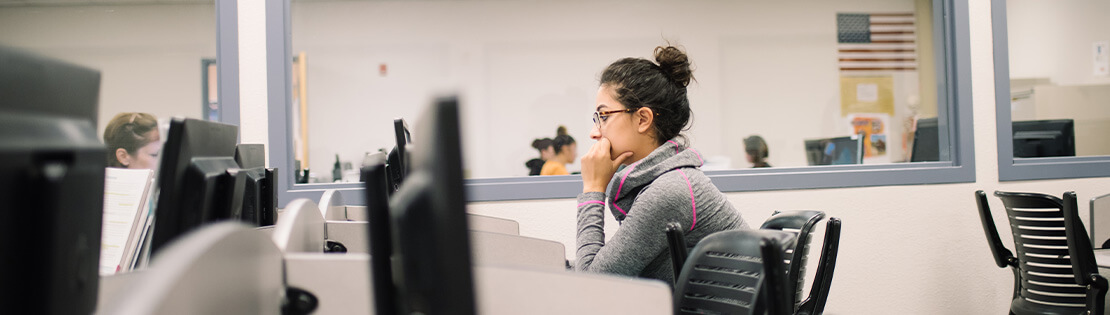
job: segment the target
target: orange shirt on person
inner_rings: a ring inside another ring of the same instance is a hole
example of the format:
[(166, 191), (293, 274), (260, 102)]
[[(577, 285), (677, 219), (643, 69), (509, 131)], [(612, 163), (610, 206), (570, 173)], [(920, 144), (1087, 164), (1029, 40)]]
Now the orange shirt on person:
[(540, 173), (541, 176), (552, 175), (570, 175), (563, 163), (552, 160), (547, 161), (543, 166)]

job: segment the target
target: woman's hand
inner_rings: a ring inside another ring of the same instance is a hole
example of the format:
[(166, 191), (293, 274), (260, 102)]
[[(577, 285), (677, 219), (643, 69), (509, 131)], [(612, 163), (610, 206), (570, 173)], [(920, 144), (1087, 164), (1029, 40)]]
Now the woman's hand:
[(601, 138), (581, 159), (582, 166), (581, 171), (584, 187), (583, 192), (603, 192), (614, 174), (618, 166), (633, 155), (632, 151), (625, 152), (615, 158), (611, 158), (611, 144), (609, 140), (605, 138)]

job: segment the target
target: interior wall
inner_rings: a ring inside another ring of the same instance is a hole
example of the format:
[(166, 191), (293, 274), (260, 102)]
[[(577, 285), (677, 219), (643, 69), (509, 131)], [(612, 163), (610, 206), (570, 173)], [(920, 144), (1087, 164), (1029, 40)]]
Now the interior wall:
[(216, 38), (215, 9), (213, 4), (168, 4), (160, 5), (56, 6), (0, 7), (0, 44), (21, 48), (102, 71), (99, 107), (98, 135), (102, 135), (109, 120), (120, 112), (148, 112), (161, 119), (176, 116), (200, 118), (202, 114), (202, 59), (216, 57)]
[(1095, 76), (1093, 72), (1093, 43), (1097, 41), (1110, 41), (1110, 20), (1106, 19), (1106, 12), (1110, 12), (1110, 2), (1098, 0), (1035, 1), (1021, 1), (1009, 0), (1007, 4), (1007, 19), (1009, 26), (1009, 41), (1010, 74), (1011, 78), (1049, 78), (1056, 85), (1081, 85), (1110, 84), (1110, 76)]
[[(735, 193), (728, 194), (730, 201), (738, 207), (749, 222), (759, 224), (775, 210), (817, 209), (844, 220), (839, 256), (826, 314), (982, 314), (1005, 313), (1009, 306), (1013, 281), (1011, 271), (996, 267), (985, 240), (973, 195), (974, 190), (992, 192), (996, 190), (1041, 192), (1059, 195), (1066, 191), (1076, 191), (1080, 199), (1080, 216), (1087, 221), (1089, 198), (1109, 193), (1110, 178), (998, 182), (990, 1), (970, 1), (972, 88), (977, 182), (963, 184), (925, 185)], [(573, 259), (575, 248), (575, 201), (571, 199), (552, 200), (474, 203), (468, 207), (474, 213), (510, 218), (520, 222), (522, 235), (561, 241), (567, 246), (568, 259)], [(1013, 248), (1003, 206), (997, 198), (991, 196), (990, 203), (1004, 243)], [(617, 230), (617, 224), (607, 215), (606, 230), (608, 237)], [(810, 268), (806, 279), (812, 279), (815, 268)], [(823, 236), (823, 224), (817, 233)]]
[[(525, 161), (538, 155), (529, 145), (534, 138), (553, 137), (557, 126), (564, 125), (579, 143), (579, 157), (594, 143), (588, 137), (599, 75), (606, 65), (622, 57), (650, 57), (651, 49), (668, 41), (685, 46), (694, 64), (697, 81), (689, 86), (694, 118), (689, 134), (693, 144), (712, 161), (727, 168), (748, 168), (741, 138), (760, 133), (770, 144), (772, 166), (806, 166), (803, 140), (851, 135), (848, 119), (840, 115), (836, 28), (836, 12), (914, 12), (915, 1), (864, 0), (808, 3), (803, 6), (786, 6), (773, 2), (668, 1), (632, 2), (539, 1), (519, 2), (493, 1), (371, 1), (293, 2), (292, 13), (293, 51), (308, 53), (308, 76), (310, 169), (327, 178), (338, 154), (343, 161), (360, 162), (364, 153), (394, 146), (390, 120), (403, 116), (413, 124), (431, 94), (446, 87), (462, 93), (466, 166), (470, 177), (501, 177), (526, 175)], [(907, 116), (907, 98), (918, 93), (916, 73), (895, 75), (905, 78), (896, 89), (896, 116)], [(890, 155), (901, 155), (901, 134), (888, 133)], [(891, 117), (888, 132), (902, 131), (903, 121)], [(482, 16), (482, 23), (474, 23), (474, 16)], [(581, 167), (576, 163), (568, 166), (573, 171)], [(667, 11), (666, 19), (655, 17)]]

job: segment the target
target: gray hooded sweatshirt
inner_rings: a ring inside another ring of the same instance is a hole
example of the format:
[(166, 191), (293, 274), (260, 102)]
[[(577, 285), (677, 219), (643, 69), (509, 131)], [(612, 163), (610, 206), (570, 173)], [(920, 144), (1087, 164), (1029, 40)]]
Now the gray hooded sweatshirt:
[[(607, 193), (589, 192), (578, 195), (576, 270), (660, 279), (672, 285), (674, 276), (664, 229), (669, 222), (678, 222), (683, 227), (688, 248), (693, 246), (704, 237), (718, 231), (749, 228), (740, 213), (698, 168), (704, 163), (696, 150), (680, 146), (672, 140), (657, 148), (645, 158), (628, 166), (619, 168), (608, 185)], [(607, 206), (621, 225), (614, 236), (606, 243), (604, 232), (604, 210)]]

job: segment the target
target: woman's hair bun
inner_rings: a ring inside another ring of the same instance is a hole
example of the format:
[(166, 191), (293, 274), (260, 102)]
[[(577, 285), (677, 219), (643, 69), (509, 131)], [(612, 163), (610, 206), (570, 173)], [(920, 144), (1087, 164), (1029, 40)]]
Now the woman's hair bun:
[(560, 125), (557, 129), (556, 134), (556, 136), (561, 136), (568, 135), (567, 130), (565, 126)]
[(688, 56), (678, 48), (673, 46), (657, 46), (654, 52), (654, 56), (655, 60), (659, 65), (665, 75), (678, 85), (684, 87), (688, 86), (690, 82), (693, 78), (691, 66)]

